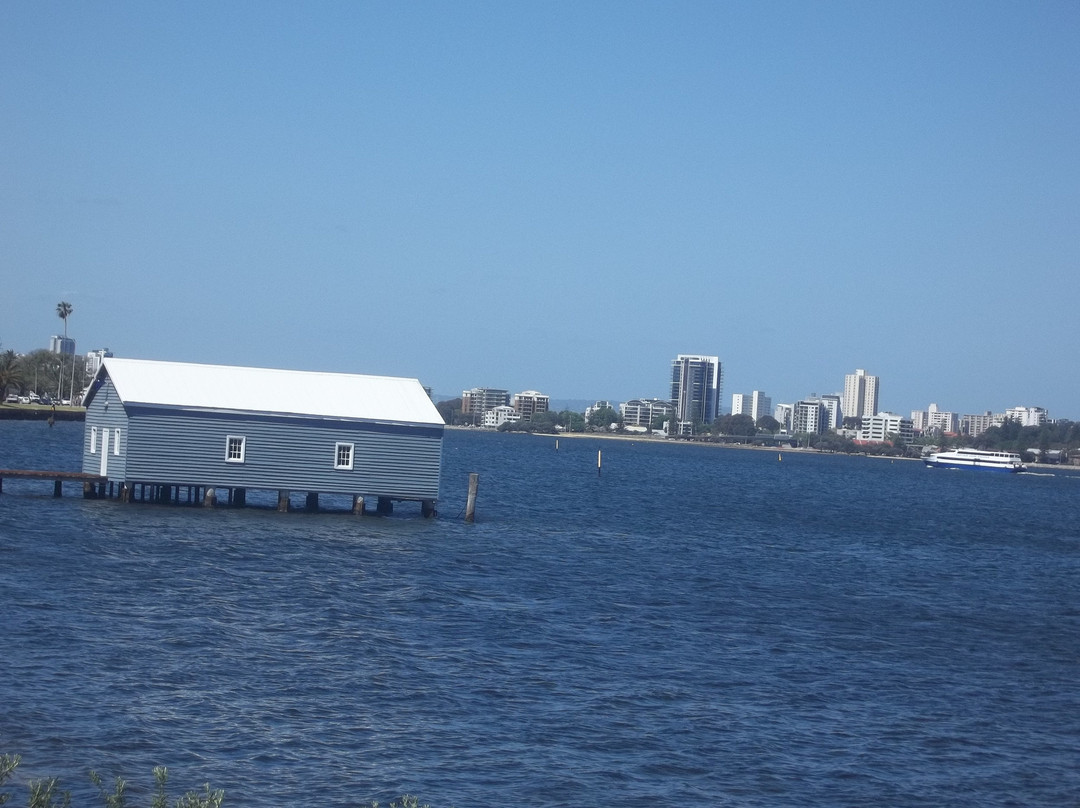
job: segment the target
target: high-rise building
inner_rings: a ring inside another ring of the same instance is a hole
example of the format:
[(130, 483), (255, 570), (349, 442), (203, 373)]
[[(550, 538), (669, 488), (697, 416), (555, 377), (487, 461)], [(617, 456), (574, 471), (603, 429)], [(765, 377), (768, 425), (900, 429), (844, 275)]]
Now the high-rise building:
[(462, 392), (462, 414), (470, 416), (474, 423), (480, 423), (485, 412), (499, 406), (509, 406), (510, 400), (510, 395), (508, 391), (503, 389), (477, 387)]
[(807, 433), (820, 434), (825, 432), (827, 428), (828, 412), (819, 397), (796, 402), (793, 406), (791, 420), (791, 431), (797, 433)]
[(782, 429), (786, 430), (790, 430), (792, 426), (793, 405), (782, 403), (776, 405), (773, 416), (780, 424)]
[(75, 355), (75, 348), (76, 344), (74, 339), (60, 335), (53, 335), (50, 340), (50, 352), (56, 354), (71, 355)]
[(990, 428), (993, 424), (993, 415), (989, 410), (984, 413), (979, 415), (973, 414), (964, 415), (961, 421), (961, 431), (965, 434), (971, 437), (975, 437), (981, 434)]
[(751, 394), (736, 393), (732, 397), (731, 415), (745, 414), (752, 417), (755, 423), (762, 417), (766, 415), (771, 415), (771, 399), (762, 392), (756, 390)]
[(512, 405), (513, 409), (518, 412), (523, 420), (529, 421), (535, 414), (548, 411), (549, 407), (549, 397), (537, 391), (531, 390), (515, 394), (513, 398)]
[(751, 414), (756, 424), (759, 419), (767, 415), (771, 415), (772, 402), (770, 397), (767, 396), (761, 391), (754, 390), (752, 394)]
[(854, 374), (845, 375), (845, 380), (842, 404), (842, 417), (861, 417), (876, 414), (878, 409), (879, 377), (869, 375), (862, 369), (857, 369)]
[(676, 416), (682, 424), (691, 424), (695, 422), (710, 424), (718, 417), (720, 410), (719, 406), (722, 388), (722, 366), (717, 356), (680, 355), (672, 361), (671, 376), (670, 399), (676, 410)]

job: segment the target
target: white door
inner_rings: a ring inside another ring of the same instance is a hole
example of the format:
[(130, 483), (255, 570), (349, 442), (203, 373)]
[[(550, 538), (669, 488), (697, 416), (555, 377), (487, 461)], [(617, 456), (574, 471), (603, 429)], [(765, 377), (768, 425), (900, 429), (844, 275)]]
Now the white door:
[(109, 443), (110, 431), (107, 427), (101, 430), (102, 436), (101, 452), (100, 469), (99, 474), (103, 477), (107, 476), (109, 449)]

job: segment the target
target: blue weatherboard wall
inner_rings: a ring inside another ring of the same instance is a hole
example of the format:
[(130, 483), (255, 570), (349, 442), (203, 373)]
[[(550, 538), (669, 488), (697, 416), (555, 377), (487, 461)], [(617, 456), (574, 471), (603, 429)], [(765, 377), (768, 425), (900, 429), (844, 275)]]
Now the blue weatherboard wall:
[[(113, 481), (125, 481), (126, 477), (126, 465), (129, 423), (128, 416), (110, 379), (104, 375), (100, 375), (93, 384), (92, 397), (87, 406), (83, 439), (83, 456), (82, 467), (84, 472), (98, 474), (101, 467), (102, 431), (107, 428), (110, 432), (107, 463), (107, 477)], [(120, 455), (115, 454), (114, 443), (117, 428), (120, 430)], [(97, 444), (95, 453), (91, 453), (91, 436), (95, 427), (97, 431)]]
[[(111, 481), (238, 488), (277, 489), (423, 500), (438, 499), (443, 426), (395, 424), (273, 414), (196, 410), (158, 406), (122, 405), (106, 374), (87, 409), (83, 470), (98, 473), (100, 457), (89, 453), (89, 433), (94, 426), (122, 429), (121, 458), (109, 457), (108, 477)], [(226, 463), (226, 444), (229, 435), (246, 438), (244, 463)], [(353, 469), (334, 469), (336, 443), (354, 443)]]

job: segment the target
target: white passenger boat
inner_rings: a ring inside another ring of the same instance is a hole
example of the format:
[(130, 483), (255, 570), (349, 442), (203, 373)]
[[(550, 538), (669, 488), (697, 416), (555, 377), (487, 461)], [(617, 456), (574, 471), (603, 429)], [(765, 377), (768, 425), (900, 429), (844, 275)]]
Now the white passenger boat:
[(1018, 454), (1005, 452), (961, 448), (949, 451), (934, 453), (923, 458), (927, 466), (946, 468), (965, 468), (1014, 473), (1022, 471), (1026, 468)]

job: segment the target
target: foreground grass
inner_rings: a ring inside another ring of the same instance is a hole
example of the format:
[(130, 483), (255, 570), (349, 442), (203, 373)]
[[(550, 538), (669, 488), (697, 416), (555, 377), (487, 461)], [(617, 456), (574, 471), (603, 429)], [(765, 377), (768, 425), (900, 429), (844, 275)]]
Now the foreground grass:
[[(149, 808), (221, 808), (224, 804), (224, 790), (211, 790), (209, 784), (205, 784), (202, 792), (190, 790), (171, 803), (167, 791), (168, 770), (160, 766), (152, 769), (155, 785)], [(46, 778), (27, 782), (28, 796), (27, 808), (71, 808), (71, 793), (61, 789), (59, 778)], [(134, 808), (127, 800), (127, 782), (118, 776), (108, 789), (104, 781), (96, 771), (91, 770), (88, 777), (97, 788), (104, 808)], [(0, 789), (14, 774), (21, 760), (20, 755), (0, 755)], [(407, 795), (389, 804), (389, 808), (431, 808), (426, 804), (421, 806), (417, 798)], [(12, 798), (11, 792), (0, 790), (0, 805), (6, 805)], [(379, 808), (379, 803), (372, 801), (369, 808)]]

